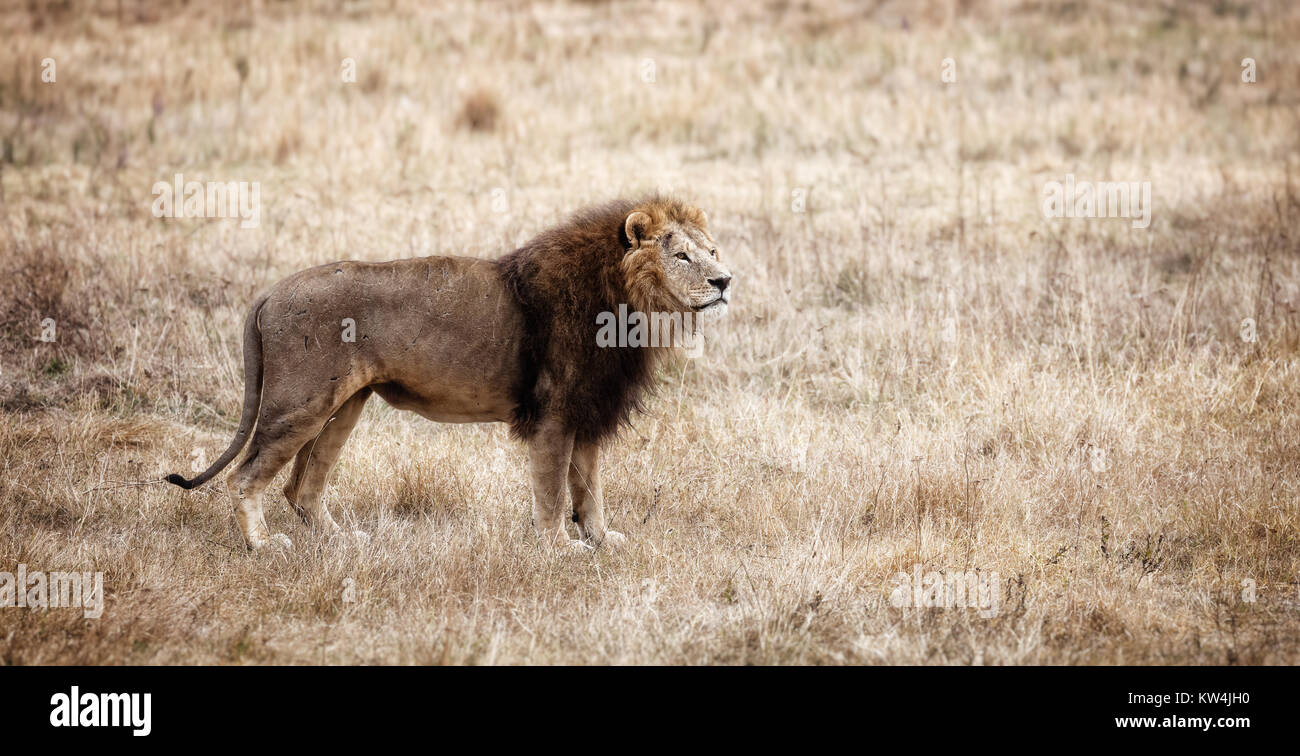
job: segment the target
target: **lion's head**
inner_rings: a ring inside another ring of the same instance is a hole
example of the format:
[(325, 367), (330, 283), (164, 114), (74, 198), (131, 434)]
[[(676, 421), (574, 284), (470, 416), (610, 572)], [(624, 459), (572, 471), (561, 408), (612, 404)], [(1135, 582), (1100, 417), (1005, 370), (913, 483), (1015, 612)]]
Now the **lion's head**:
[(720, 258), (718, 246), (707, 230), (707, 217), (703, 211), (686, 204), (653, 199), (629, 213), (625, 219), (623, 237), (630, 248), (621, 266), (628, 277), (629, 294), (640, 301), (633, 303), (641, 310), (691, 311), (709, 320), (726, 314), (731, 296), (731, 274)]

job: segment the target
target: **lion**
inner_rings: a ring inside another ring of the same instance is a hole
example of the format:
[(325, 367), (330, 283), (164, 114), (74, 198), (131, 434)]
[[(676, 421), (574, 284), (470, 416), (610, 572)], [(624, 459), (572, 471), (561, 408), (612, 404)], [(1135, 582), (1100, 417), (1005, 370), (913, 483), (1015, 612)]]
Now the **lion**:
[[(262, 509), (262, 493), (280, 469), (295, 458), (284, 493), (291, 508), (312, 528), (334, 534), (341, 530), (322, 502), (323, 487), (368, 398), (375, 393), (393, 406), (445, 423), (502, 422), (527, 446), (531, 471), (533, 529), (544, 544), (586, 550), (626, 540), (605, 525), (599, 451), (630, 419), (653, 384), (659, 358), (677, 351), (680, 341), (641, 348), (597, 344), (597, 322), (617, 310), (712, 319), (725, 315), (731, 298), (731, 274), (721, 260), (704, 212), (679, 200), (654, 196), (635, 201), (621, 200), (586, 209), (497, 260), (439, 255), (377, 263), (343, 261), (311, 268), (282, 279), (252, 304), (243, 329), (244, 395), (242, 414), (235, 437), (220, 458), (192, 480), (172, 473), (165, 480), (189, 490), (202, 485), (249, 448), (225, 483), (246, 545), (255, 551), (273, 543), (293, 547), (285, 533), (270, 534)], [(564, 515), (566, 482), (578, 538), (569, 538)]]

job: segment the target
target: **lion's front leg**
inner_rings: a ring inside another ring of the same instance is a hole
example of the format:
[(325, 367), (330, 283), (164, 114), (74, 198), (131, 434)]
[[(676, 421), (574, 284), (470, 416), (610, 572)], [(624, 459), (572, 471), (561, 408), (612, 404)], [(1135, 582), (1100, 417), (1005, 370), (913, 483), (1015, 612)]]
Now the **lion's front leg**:
[(533, 525), (539, 537), (546, 546), (581, 546), (583, 542), (571, 540), (565, 528), (564, 518), (565, 500), (564, 482), (573, 447), (573, 434), (564, 430), (557, 421), (544, 421), (529, 442), (529, 449), (533, 494)]
[(575, 443), (568, 473), (569, 487), (573, 504), (574, 518), (578, 526), (580, 539), (592, 546), (598, 546), (603, 543), (616, 544), (626, 540), (622, 533), (607, 530), (603, 510), (603, 496), (599, 467), (599, 446), (591, 443)]

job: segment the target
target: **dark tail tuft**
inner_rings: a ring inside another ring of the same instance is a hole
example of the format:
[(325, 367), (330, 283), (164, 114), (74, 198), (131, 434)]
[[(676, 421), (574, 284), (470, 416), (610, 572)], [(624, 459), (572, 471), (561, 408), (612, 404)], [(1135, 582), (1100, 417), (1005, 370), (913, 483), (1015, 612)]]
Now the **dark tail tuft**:
[(192, 482), (177, 474), (169, 474), (165, 480), (184, 489), (188, 490), (193, 488)]

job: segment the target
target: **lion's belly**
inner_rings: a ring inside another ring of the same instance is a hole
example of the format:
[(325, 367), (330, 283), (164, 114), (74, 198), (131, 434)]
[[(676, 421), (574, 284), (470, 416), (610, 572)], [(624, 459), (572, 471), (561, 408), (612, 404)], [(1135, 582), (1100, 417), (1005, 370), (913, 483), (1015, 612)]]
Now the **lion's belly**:
[(395, 408), (412, 411), (430, 420), (449, 423), (509, 421), (514, 403), (508, 397), (476, 387), (459, 385), (408, 386), (397, 382), (373, 384), (374, 391)]

